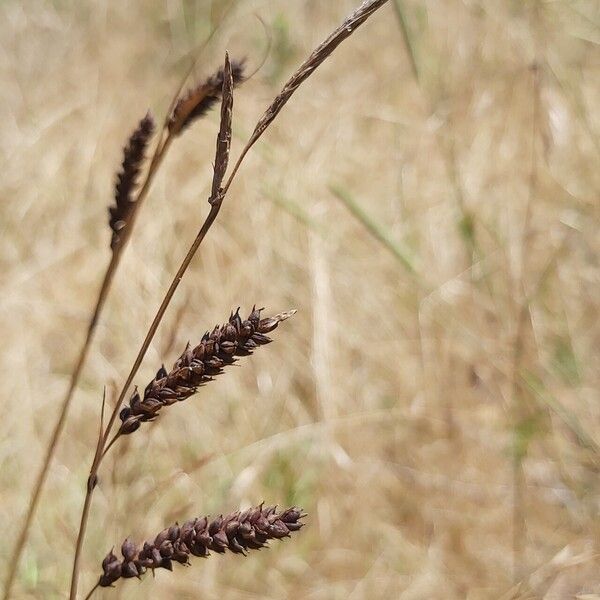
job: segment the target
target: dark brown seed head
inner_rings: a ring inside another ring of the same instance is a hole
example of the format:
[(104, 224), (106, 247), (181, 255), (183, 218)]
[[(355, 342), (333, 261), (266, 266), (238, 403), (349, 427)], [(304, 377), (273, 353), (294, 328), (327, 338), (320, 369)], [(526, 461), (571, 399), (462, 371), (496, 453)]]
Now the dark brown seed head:
[(228, 322), (213, 329), (211, 333), (205, 333), (200, 343), (192, 349), (189, 343), (169, 373), (162, 365), (155, 377), (145, 388), (143, 398), (136, 389), (130, 399), (129, 405), (121, 410), (120, 415), (122, 423), (119, 431), (120, 435), (127, 435), (137, 430), (142, 422), (153, 421), (163, 407), (185, 400), (196, 392), (199, 387), (207, 383), (223, 372), (224, 367), (237, 361), (236, 357), (250, 355), (256, 347), (270, 343), (271, 339), (266, 334), (274, 330), (280, 322), (286, 320), (297, 311), (291, 311), (262, 319), (260, 315), (261, 309), (254, 308), (247, 319), (243, 320), (239, 314), (239, 309), (231, 314)]
[(101, 587), (108, 587), (121, 578), (141, 577), (148, 569), (162, 569), (172, 570), (173, 562), (188, 564), (190, 556), (207, 557), (211, 551), (218, 553), (229, 551), (239, 554), (245, 554), (250, 550), (265, 547), (270, 540), (289, 537), (291, 532), (299, 530), (304, 524), (300, 520), (306, 516), (301, 509), (293, 507), (279, 513), (276, 507), (265, 507), (261, 505), (241, 513), (237, 511), (210, 521), (206, 516), (185, 523), (180, 527), (177, 523), (159, 533), (152, 542), (145, 542), (141, 548), (128, 539), (123, 542), (121, 552), (123, 557), (120, 561), (111, 550), (102, 562), (102, 574), (98, 582)]
[(155, 127), (153, 116), (149, 112), (139, 123), (137, 127), (130, 137), (124, 149), (121, 169), (117, 176), (115, 191), (115, 204), (109, 208), (109, 224), (112, 231), (111, 249), (115, 251), (122, 240), (124, 230), (129, 223), (136, 205), (133, 192), (138, 182), (138, 178), (141, 171), (147, 148)]

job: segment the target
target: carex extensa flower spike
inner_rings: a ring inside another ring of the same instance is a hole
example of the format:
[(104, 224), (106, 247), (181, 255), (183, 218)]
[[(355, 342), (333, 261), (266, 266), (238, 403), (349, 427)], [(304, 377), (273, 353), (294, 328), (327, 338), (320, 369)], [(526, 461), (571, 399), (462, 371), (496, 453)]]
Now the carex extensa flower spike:
[(154, 119), (151, 114), (147, 113), (130, 136), (124, 149), (121, 169), (117, 175), (115, 187), (115, 203), (109, 209), (109, 224), (112, 231), (111, 248), (114, 252), (121, 242), (123, 231), (128, 225), (131, 219), (131, 215), (135, 208), (134, 190), (138, 182), (149, 143), (155, 129)]
[(188, 521), (181, 526), (177, 523), (163, 530), (151, 541), (147, 541), (141, 546), (126, 538), (121, 547), (122, 559), (116, 556), (113, 548), (102, 561), (102, 574), (97, 585), (107, 588), (122, 578), (140, 577), (149, 570), (162, 569), (172, 570), (174, 562), (188, 565), (191, 556), (208, 557), (211, 551), (224, 554), (227, 550), (237, 554), (246, 554), (248, 550), (257, 550), (267, 546), (269, 541), (289, 537), (291, 533), (299, 530), (304, 525), (301, 521), (306, 515), (300, 508), (292, 507), (278, 513), (276, 506), (265, 507), (262, 504), (242, 512), (238, 511), (211, 520), (205, 516)]
[(206, 332), (198, 345), (192, 348), (189, 344), (168, 373), (163, 365), (145, 389), (142, 396), (136, 389), (132, 395), (128, 405), (120, 411), (121, 426), (118, 434), (123, 435), (132, 433), (139, 428), (141, 423), (154, 420), (162, 408), (186, 399), (195, 393), (199, 387), (207, 383), (223, 372), (225, 366), (230, 365), (237, 361), (237, 357), (250, 355), (255, 349), (272, 341), (267, 334), (274, 330), (280, 323), (295, 314), (295, 310), (278, 314), (272, 317), (261, 318), (261, 310), (254, 307), (246, 320), (240, 318), (239, 309), (231, 314), (227, 323), (215, 327), (210, 333)]

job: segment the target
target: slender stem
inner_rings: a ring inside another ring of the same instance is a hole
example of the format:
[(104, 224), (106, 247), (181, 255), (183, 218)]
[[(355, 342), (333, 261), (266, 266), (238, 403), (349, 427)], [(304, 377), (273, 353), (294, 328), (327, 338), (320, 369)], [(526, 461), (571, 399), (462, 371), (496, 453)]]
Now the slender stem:
[(420, 84), (420, 73), (413, 42), (411, 34), (404, 11), (404, 7), (401, 2), (401, 0), (394, 0), (393, 4), (398, 20), (406, 50), (409, 60), (413, 76), (417, 83)]
[[(224, 198), (248, 151), (264, 133), (296, 90), (336, 48), (342, 41), (348, 37), (370, 16), (377, 10), (386, 4), (388, 0), (365, 0), (309, 57), (297, 70), (259, 120), (249, 140), (243, 149), (226, 182), (217, 195), (211, 194), (209, 201), (211, 208), (195, 239), (190, 247), (168, 289), (152, 322), (113, 410), (100, 445), (101, 451), (97, 452), (91, 467), (76, 545), (69, 600), (76, 600), (79, 574), (79, 565), (93, 492), (96, 485), (98, 470), (106, 453), (106, 445), (120, 408), (166, 311), (182, 279), (197, 251), (220, 211)], [(217, 141), (217, 156), (214, 167), (218, 166), (220, 135)], [(220, 136), (223, 131), (223, 113), (222, 111)], [(168, 147), (169, 137), (162, 147)], [(213, 178), (213, 193), (216, 182)]]
[(100, 455), (100, 458), (103, 459), (117, 440), (121, 435), (121, 434), (118, 430), (117, 432), (113, 437), (109, 443), (105, 446)]
[(100, 587), (99, 583), (98, 581), (88, 593), (85, 597), (85, 600), (89, 600), (96, 590)]
[(255, 142), (251, 139), (244, 148), (241, 153), (233, 168), (231, 173), (226, 182), (223, 188), (223, 196), (226, 194), (234, 178), (246, 155), (254, 143)]
[(212, 205), (209, 213), (193, 243), (189, 249), (178, 270), (152, 322), (117, 401), (110, 418), (105, 431), (104, 441), (106, 442), (112, 427), (118, 414), (120, 407), (148, 349), (163, 317), (188, 267), (210, 228), (214, 222), (222, 204), (222, 200), (216, 204)]
[[(81, 550), (82, 548), (90, 510), (92, 498), (92, 492), (94, 485), (89, 483), (93, 479), (90, 477), (88, 484), (83, 508), (81, 516), (79, 531), (73, 565), (70, 595), (70, 599), (76, 599), (77, 593), (79, 567), (81, 556)], [(97, 459), (95, 463), (96, 465), (99, 461)]]

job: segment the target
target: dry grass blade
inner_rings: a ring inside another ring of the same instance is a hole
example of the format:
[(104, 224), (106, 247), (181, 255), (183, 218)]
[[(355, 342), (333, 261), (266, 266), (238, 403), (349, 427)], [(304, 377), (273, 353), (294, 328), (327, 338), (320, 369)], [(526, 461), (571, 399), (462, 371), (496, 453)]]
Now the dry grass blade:
[[(168, 123), (168, 130), (173, 135), (178, 135), (195, 121), (205, 115), (221, 98), (224, 81), (227, 77), (225, 67), (221, 67), (218, 71), (200, 83), (178, 99), (174, 107)], [(244, 60), (232, 60), (230, 66), (230, 73), (236, 86), (244, 81)]]
[(155, 124), (152, 116), (149, 112), (139, 123), (137, 127), (130, 137), (124, 150), (121, 170), (118, 174), (115, 189), (115, 204), (109, 208), (109, 224), (112, 231), (111, 249), (116, 252), (122, 241), (122, 230), (128, 226), (135, 207), (136, 198), (133, 193), (138, 181), (139, 175), (142, 169), (146, 151), (150, 140), (155, 130)]
[(208, 557), (211, 551), (221, 554), (228, 550), (233, 553), (245, 555), (248, 550), (258, 550), (268, 546), (268, 541), (288, 538), (292, 532), (300, 531), (304, 524), (300, 520), (307, 516), (300, 508), (294, 507), (278, 512), (276, 506), (265, 507), (261, 505), (241, 512), (237, 511), (211, 520), (206, 516), (187, 521), (181, 526), (177, 523), (163, 530), (151, 541), (147, 541), (140, 547), (127, 538), (121, 546), (122, 559), (118, 558), (111, 549), (101, 564), (103, 572), (97, 584), (87, 596), (89, 598), (97, 587), (109, 587), (122, 578), (140, 578), (149, 569), (154, 573), (155, 569), (173, 570), (173, 563), (188, 565), (191, 556)]
[(562, 422), (571, 432), (580, 446), (589, 450), (593, 453), (592, 459), (596, 464), (600, 464), (600, 445), (588, 431), (582, 425), (580, 421), (574, 413), (568, 409), (544, 387), (542, 381), (529, 371), (524, 370), (519, 373), (520, 378), (534, 397), (541, 405), (549, 407), (559, 418)]

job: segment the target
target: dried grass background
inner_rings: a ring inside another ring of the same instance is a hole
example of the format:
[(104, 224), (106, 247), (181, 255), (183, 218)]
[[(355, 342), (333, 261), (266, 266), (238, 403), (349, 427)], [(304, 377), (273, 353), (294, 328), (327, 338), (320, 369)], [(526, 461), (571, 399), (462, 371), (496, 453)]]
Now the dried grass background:
[[(340, 48), (292, 100), (244, 166), (198, 259), (194, 261), (136, 380), (141, 385), (231, 308), (258, 302), (272, 311), (300, 309), (274, 343), (120, 446), (104, 467), (90, 523), (81, 589), (89, 588), (108, 549), (127, 536), (140, 540), (175, 520), (265, 501), (301, 505), (309, 512), (308, 525), (294, 540), (246, 559), (220, 557), (97, 594), (107, 598), (309, 598), (313, 599), (540, 598), (600, 598), (600, 402), (598, 205), (600, 144), (599, 9), (593, 1), (520, 2), (491, 0), (399, 2), (416, 66), (416, 74), (393, 1)], [(229, 2), (177, 1), (65, 3), (5, 1), (0, 7), (0, 317), (2, 377), (0, 435), (0, 560), (4, 571), (17, 529), (110, 252), (107, 214), (124, 139), (149, 106), (161, 115), (184, 70)], [(123, 381), (165, 288), (207, 210), (217, 113), (191, 130), (172, 151), (142, 211), (101, 324), (37, 517), (17, 582), (17, 598), (56, 598), (64, 596), (104, 383)], [(267, 49), (263, 19), (273, 44), (263, 69), (235, 93), (233, 157), (286, 76), (353, 7), (355, 1), (239, 0), (200, 63), (199, 77), (221, 64), (224, 48), (257, 66)], [(396, 253), (375, 238), (341, 199), (361, 207)], [(522, 458), (525, 489), (514, 507), (515, 457)], [(415, 274), (398, 258), (407, 255)]]

